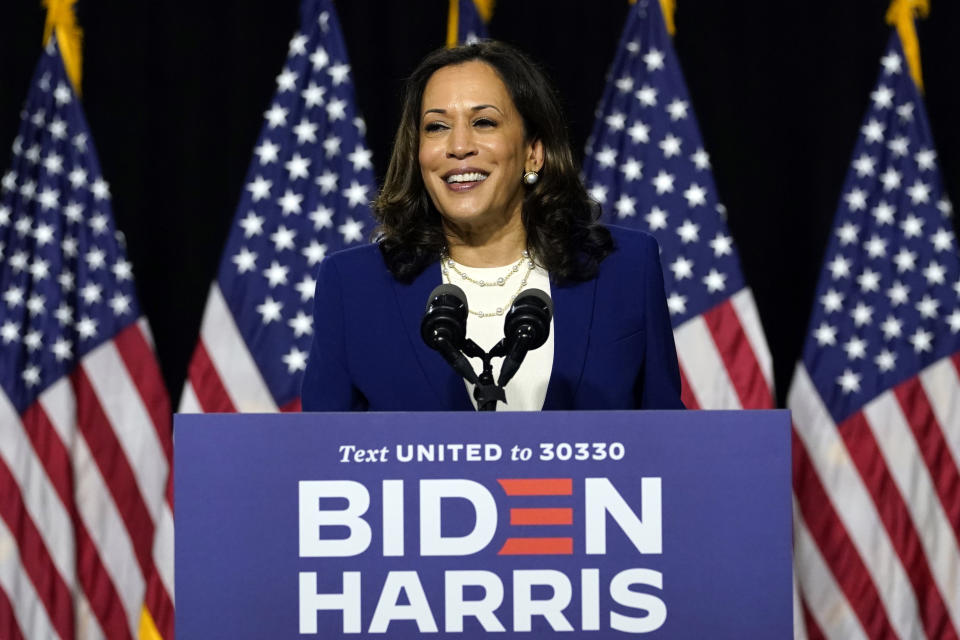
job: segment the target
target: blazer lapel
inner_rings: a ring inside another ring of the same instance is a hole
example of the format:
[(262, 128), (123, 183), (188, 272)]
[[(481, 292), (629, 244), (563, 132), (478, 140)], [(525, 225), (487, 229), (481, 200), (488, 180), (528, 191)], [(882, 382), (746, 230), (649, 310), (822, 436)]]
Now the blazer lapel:
[(433, 289), (441, 283), (441, 276), (439, 262), (432, 262), (410, 285), (393, 280), (394, 289), (400, 309), (404, 328), (425, 377), (439, 404), (434, 403), (439, 410), (473, 410), (463, 381), (446, 362), (441, 355), (427, 346), (420, 335), (420, 326), (429, 296)]
[(579, 386), (583, 371), (592, 318), (597, 277), (584, 282), (568, 284), (563, 286), (553, 284), (551, 290), (554, 306), (554, 361), (543, 409), (548, 410), (570, 409), (575, 408), (574, 399)]

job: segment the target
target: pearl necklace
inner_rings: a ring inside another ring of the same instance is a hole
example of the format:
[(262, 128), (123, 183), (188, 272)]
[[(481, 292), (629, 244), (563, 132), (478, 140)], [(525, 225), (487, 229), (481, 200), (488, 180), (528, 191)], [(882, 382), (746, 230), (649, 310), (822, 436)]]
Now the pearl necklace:
[(455, 263), (445, 251), (442, 255), (440, 260), (444, 263), (464, 280), (481, 287), (490, 286), (504, 286), (513, 274), (518, 272), (523, 261), (529, 259), (529, 253), (524, 249), (520, 258), (510, 269), (505, 276), (500, 277), (494, 282), (487, 282), (483, 280), (476, 280), (460, 270)]
[(441, 253), (441, 268), (444, 279), (449, 283), (453, 282), (448, 267), (460, 276), (462, 280), (480, 287), (495, 286), (503, 287), (512, 275), (518, 272), (524, 261), (527, 261), (527, 269), (516, 291), (507, 301), (505, 305), (499, 306), (493, 311), (479, 311), (472, 309), (468, 309), (470, 313), (481, 318), (502, 316), (521, 292), (527, 285), (529, 276), (535, 267), (534, 261), (530, 259), (528, 251), (524, 250), (519, 260), (512, 266), (505, 276), (498, 277), (496, 281), (490, 282), (475, 279), (460, 270), (446, 252)]

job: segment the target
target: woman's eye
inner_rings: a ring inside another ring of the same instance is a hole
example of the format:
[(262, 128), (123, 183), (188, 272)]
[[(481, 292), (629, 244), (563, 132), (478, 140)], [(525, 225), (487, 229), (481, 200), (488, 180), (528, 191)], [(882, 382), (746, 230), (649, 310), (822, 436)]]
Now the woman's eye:
[(436, 132), (441, 130), (445, 127), (443, 123), (439, 122), (431, 122), (424, 125), (424, 130), (429, 133)]
[(492, 127), (496, 126), (496, 122), (491, 119), (487, 118), (480, 118), (474, 121), (474, 126), (483, 127)]

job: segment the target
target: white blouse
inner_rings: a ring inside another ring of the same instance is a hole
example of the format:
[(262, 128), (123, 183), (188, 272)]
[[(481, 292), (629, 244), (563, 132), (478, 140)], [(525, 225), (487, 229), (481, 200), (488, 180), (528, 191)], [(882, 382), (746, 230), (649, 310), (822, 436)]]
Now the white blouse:
[[(520, 269), (509, 278), (503, 286), (488, 285), (482, 287), (460, 276), (452, 268), (447, 268), (447, 276), (443, 279), (460, 287), (466, 295), (469, 310), (493, 313), (498, 307), (504, 309), (504, 314), (479, 317), (473, 313), (468, 314), (466, 335), (487, 352), (504, 337), (504, 324), (508, 303), (517, 290), (528, 267), (523, 264)], [(533, 411), (542, 409), (545, 399), (553, 363), (554, 349), (553, 319), (547, 341), (540, 347), (527, 353), (518, 371), (505, 387), (507, 404), (498, 403), (497, 411)], [(494, 282), (511, 271), (509, 266), (486, 268), (467, 267), (455, 262), (456, 269), (477, 281)], [(536, 288), (550, 294), (550, 283), (547, 271), (537, 264), (527, 277), (527, 284), (524, 289)], [(492, 369), (494, 381), (498, 378), (503, 359), (499, 357), (492, 360)], [(466, 388), (473, 406), (477, 406), (473, 393), (474, 385), (465, 381)], [(483, 370), (481, 358), (469, 358), (478, 374)]]

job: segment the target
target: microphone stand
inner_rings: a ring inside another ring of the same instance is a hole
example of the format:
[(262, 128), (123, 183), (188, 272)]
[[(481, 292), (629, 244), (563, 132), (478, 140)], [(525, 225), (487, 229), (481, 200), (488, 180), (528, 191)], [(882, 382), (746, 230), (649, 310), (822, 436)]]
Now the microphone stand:
[[(496, 411), (497, 402), (506, 403), (505, 386), (517, 371), (527, 352), (542, 345), (548, 336), (552, 312), (552, 304), (548, 294), (538, 289), (531, 289), (515, 300), (505, 318), (505, 336), (488, 353), (472, 340), (465, 337), (468, 308), (466, 297), (461, 289), (447, 282), (435, 288), (431, 293), (421, 325), (421, 336), (428, 347), (435, 350), (468, 382), (475, 384), (474, 393), (478, 411)], [(498, 380), (493, 379), (491, 359), (500, 356), (505, 359)], [(482, 373), (478, 376), (467, 358), (478, 357), (482, 363)]]
[(473, 393), (477, 404), (478, 411), (496, 411), (497, 402), (500, 401), (506, 404), (506, 398), (504, 389), (496, 384), (493, 377), (491, 360), (495, 357), (502, 357), (506, 355), (505, 343), (503, 339), (493, 347), (489, 353), (485, 351), (471, 339), (466, 338), (461, 352), (468, 357), (476, 357), (481, 359), (483, 366)]

